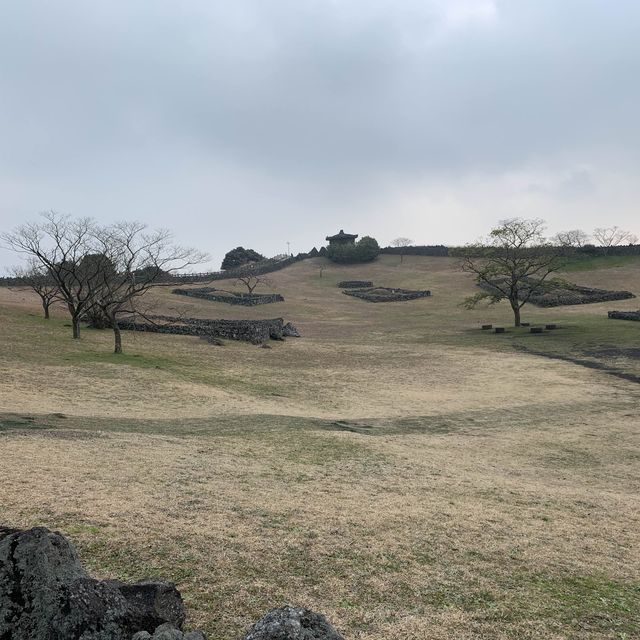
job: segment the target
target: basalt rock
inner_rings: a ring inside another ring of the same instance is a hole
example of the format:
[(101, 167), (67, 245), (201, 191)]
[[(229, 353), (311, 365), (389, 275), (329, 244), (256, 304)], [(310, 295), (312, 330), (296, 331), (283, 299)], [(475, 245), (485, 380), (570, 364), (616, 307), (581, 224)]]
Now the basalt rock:
[(296, 327), (290, 322), (288, 322), (283, 326), (282, 335), (285, 337), (300, 337), (300, 334)]
[(0, 638), (6, 640), (130, 640), (134, 634), (143, 631), (150, 632), (167, 623), (179, 631), (185, 619), (185, 609), (179, 592), (172, 583), (147, 581), (134, 584), (93, 579), (84, 571), (73, 546), (59, 533), (40, 527), (26, 530), (0, 528)]
[(307, 609), (290, 606), (285, 606), (280, 608), (270, 610), (266, 615), (253, 625), (241, 640), (345, 640), (322, 615)]
[(131, 640), (206, 640), (206, 639), (203, 633), (199, 631), (184, 633), (169, 623), (166, 623), (156, 628), (153, 634), (145, 631), (139, 632), (134, 635)]

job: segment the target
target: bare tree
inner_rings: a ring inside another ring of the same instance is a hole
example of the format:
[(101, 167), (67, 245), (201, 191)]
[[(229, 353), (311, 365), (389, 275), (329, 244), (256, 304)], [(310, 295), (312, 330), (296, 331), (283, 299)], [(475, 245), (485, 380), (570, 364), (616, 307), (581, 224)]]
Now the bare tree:
[(19, 226), (12, 232), (0, 234), (0, 239), (12, 250), (24, 254), (37, 261), (58, 287), (59, 296), (66, 306), (71, 317), (73, 337), (77, 339), (80, 335), (80, 321), (83, 315), (93, 304), (95, 282), (104, 266), (100, 260), (92, 260), (87, 257), (97, 253), (94, 240), (97, 227), (96, 223), (89, 218), (75, 219), (50, 211), (42, 214), (44, 221), (40, 223), (29, 223)]
[(594, 238), (604, 250), (604, 254), (606, 255), (611, 247), (623, 244), (635, 244), (638, 239), (636, 235), (628, 231), (623, 230), (616, 226), (606, 228), (596, 228), (593, 233)]
[(80, 338), (80, 322), (84, 318), (98, 311), (115, 333), (115, 350), (118, 354), (122, 349), (118, 317), (122, 313), (135, 310), (135, 301), (166, 275), (206, 260), (206, 255), (193, 250), (180, 247), (171, 242), (171, 234), (164, 230), (147, 233), (144, 225), (136, 222), (118, 224), (103, 228), (89, 218), (73, 219), (52, 211), (43, 214), (44, 222), (24, 224), (12, 232), (0, 235), (9, 248), (28, 255), (40, 265), (57, 285), (59, 298), (65, 303), (72, 318), (73, 338)]
[(22, 289), (29, 289), (35, 292), (40, 298), (45, 320), (50, 319), (50, 306), (57, 300), (59, 300), (59, 286), (36, 260), (30, 259), (26, 267), (17, 267), (12, 270), (12, 274), (17, 284), (9, 288)]
[(104, 228), (97, 228), (94, 240), (101, 253), (113, 268), (106, 268), (102, 271), (94, 290), (94, 305), (99, 309), (114, 333), (114, 353), (122, 353), (122, 337), (118, 319), (123, 313), (145, 315), (139, 302), (141, 297), (153, 287), (171, 283), (166, 281), (166, 276), (204, 261), (209, 257), (204, 253), (174, 244), (171, 232), (164, 229), (147, 232), (146, 225), (136, 222), (124, 222)]
[(249, 294), (253, 293), (254, 289), (260, 286), (272, 287), (273, 283), (271, 279), (263, 275), (254, 274), (249, 271), (237, 277), (236, 284), (243, 285), (247, 288)]
[(485, 290), (465, 300), (466, 308), (474, 308), (481, 300), (487, 300), (491, 303), (508, 300), (514, 315), (514, 323), (517, 328), (521, 323), (521, 308), (528, 302), (532, 295), (546, 291), (550, 288), (549, 276), (559, 269), (562, 264), (558, 249), (544, 240), (543, 233), (545, 227), (543, 220), (514, 218), (501, 221), (499, 225), (491, 231), (488, 239), (471, 245), (467, 245), (463, 254), (462, 269), (475, 275), (477, 283)]
[(579, 229), (560, 232), (553, 238), (552, 242), (562, 247), (568, 247), (577, 248), (582, 247), (588, 243), (590, 239), (589, 234)]
[(412, 239), (405, 237), (399, 237), (391, 241), (391, 246), (401, 249), (400, 254), (400, 262), (402, 265), (404, 254), (404, 249), (412, 244)]

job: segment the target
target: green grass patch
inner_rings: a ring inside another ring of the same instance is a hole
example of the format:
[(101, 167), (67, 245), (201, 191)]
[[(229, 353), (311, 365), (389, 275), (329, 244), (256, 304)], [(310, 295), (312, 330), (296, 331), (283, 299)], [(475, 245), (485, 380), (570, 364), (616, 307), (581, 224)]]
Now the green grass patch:
[[(65, 416), (61, 414), (24, 415), (12, 413), (0, 413), (0, 431), (18, 430), (23, 431), (58, 430), (62, 429), (93, 432), (132, 433), (181, 437), (202, 436), (220, 437), (225, 436), (261, 437), (273, 431), (280, 439), (285, 431), (291, 439), (291, 433), (326, 427), (326, 421), (318, 419), (263, 414), (241, 415), (224, 415), (210, 418), (192, 419), (133, 419), (87, 416)], [(292, 444), (293, 450), (303, 448), (301, 444)]]
[(525, 584), (532, 597), (522, 604), (538, 619), (545, 618), (563, 622), (573, 628), (576, 637), (586, 631), (616, 633), (617, 638), (636, 638), (640, 632), (640, 581), (627, 583), (610, 579), (603, 575), (577, 575), (553, 576), (542, 574), (520, 576), (519, 582)]
[(129, 352), (118, 354), (111, 352), (97, 351), (90, 349), (83, 350), (66, 354), (63, 358), (64, 361), (74, 364), (104, 364), (124, 366), (130, 366), (147, 369), (168, 369), (179, 364), (176, 360), (163, 356), (145, 354), (129, 353)]

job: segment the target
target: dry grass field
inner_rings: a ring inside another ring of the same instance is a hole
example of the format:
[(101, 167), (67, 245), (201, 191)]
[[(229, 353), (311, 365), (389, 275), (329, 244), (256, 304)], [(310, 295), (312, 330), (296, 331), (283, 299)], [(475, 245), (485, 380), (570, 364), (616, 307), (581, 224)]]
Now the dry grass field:
[[(274, 290), (284, 295), (285, 302), (248, 309), (177, 296), (162, 288), (153, 293), (159, 312), (213, 318), (283, 317), (297, 326), (304, 337), (271, 344), (271, 350), (233, 341), (217, 348), (195, 338), (125, 332), (123, 356), (112, 355), (111, 333), (86, 330), (80, 342), (73, 342), (62, 310), (46, 323), (30, 295), (0, 288), (0, 520), (14, 526), (44, 525), (64, 532), (75, 542), (87, 567), (98, 576), (132, 579), (161, 575), (176, 581), (188, 604), (191, 625), (204, 628), (213, 640), (233, 640), (267, 609), (290, 601), (323, 612), (349, 639), (380, 640), (549, 638), (630, 639), (640, 636), (640, 323), (607, 320), (607, 309), (638, 309), (640, 300), (551, 309), (525, 308), (524, 321), (559, 323), (560, 329), (538, 336), (521, 329), (498, 335), (480, 331), (480, 323), (510, 324), (507, 305), (465, 311), (459, 304), (475, 287), (452, 259), (384, 256), (368, 266), (336, 267), (320, 259), (307, 260), (272, 275)], [(566, 275), (578, 284), (640, 292), (640, 259), (573, 270)], [(432, 289), (433, 297), (406, 302), (373, 304), (341, 294), (337, 280), (371, 278), (377, 285)]]

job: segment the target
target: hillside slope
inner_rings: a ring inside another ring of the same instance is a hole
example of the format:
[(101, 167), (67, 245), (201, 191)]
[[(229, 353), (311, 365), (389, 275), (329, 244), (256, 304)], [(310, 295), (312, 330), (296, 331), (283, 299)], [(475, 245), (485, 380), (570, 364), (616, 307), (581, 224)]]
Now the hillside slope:
[[(38, 317), (34, 299), (25, 294), (2, 290), (1, 311), (7, 337), (0, 354), (6, 376), (0, 394), (0, 406), (4, 411), (57, 412), (85, 415), (203, 416), (233, 413), (269, 413), (315, 417), (386, 417), (420, 415), (498, 405), (503, 402), (524, 406), (532, 400), (552, 403), (562, 401), (571, 386), (577, 395), (600, 396), (615, 382), (602, 373), (558, 361), (544, 360), (512, 349), (570, 355), (611, 343), (624, 347), (635, 343), (639, 328), (633, 324), (605, 319), (610, 303), (549, 309), (526, 308), (525, 320), (560, 323), (564, 329), (541, 338), (522, 331), (498, 336), (479, 331), (479, 323), (509, 324), (511, 315), (506, 303), (469, 312), (459, 305), (474, 289), (473, 279), (458, 270), (455, 259), (406, 256), (401, 266), (396, 256), (383, 256), (373, 264), (339, 268), (322, 259), (307, 260), (272, 275), (273, 290), (283, 294), (286, 302), (247, 308), (174, 295), (169, 288), (160, 287), (152, 293), (156, 313), (209, 318), (261, 318), (281, 316), (297, 325), (303, 337), (272, 344), (271, 350), (259, 350), (253, 345), (229, 342), (218, 350), (194, 338), (126, 332), (124, 358), (110, 355), (111, 332), (85, 331), (80, 343), (70, 341), (62, 312), (48, 324)], [(407, 302), (374, 304), (344, 295), (335, 283), (341, 280), (367, 278), (380, 285), (431, 289), (432, 297)], [(612, 288), (638, 289), (640, 263), (631, 267), (573, 274), (578, 283)], [(635, 371), (636, 360), (621, 356), (626, 370)], [(616, 303), (619, 308), (638, 308), (637, 299)], [(215, 283), (220, 288), (235, 288), (233, 281)]]
[[(44, 525), (63, 532), (76, 544), (88, 570), (101, 577), (132, 581), (159, 575), (175, 582), (188, 603), (191, 627), (203, 627), (216, 640), (234, 640), (268, 609), (288, 601), (323, 612), (349, 640), (515, 640), (554, 639), (606, 640), (640, 637), (640, 475), (639, 384), (611, 373), (637, 371), (639, 323), (606, 320), (606, 305), (526, 311), (525, 320), (558, 322), (562, 328), (537, 336), (513, 329), (500, 336), (479, 330), (479, 322), (508, 323), (510, 311), (502, 306), (468, 312), (458, 305), (475, 287), (450, 259), (408, 258), (402, 266), (386, 255), (373, 265), (339, 269), (312, 259), (273, 275), (274, 285), (287, 302), (249, 309), (186, 299), (161, 288), (155, 291), (159, 311), (226, 318), (283, 316), (298, 325), (304, 337), (271, 344), (271, 349), (230, 341), (218, 348), (194, 337), (125, 333), (125, 355), (113, 356), (110, 331), (85, 331), (81, 342), (72, 341), (64, 312), (45, 323), (32, 297), (0, 290), (0, 449), (0, 511), (4, 524), (17, 527)], [(381, 285), (430, 288), (433, 297), (401, 303), (373, 304), (343, 295), (334, 283), (344, 278), (368, 278)], [(573, 274), (580, 284), (637, 290), (637, 266)], [(607, 368), (593, 369), (558, 357), (597, 363)]]

